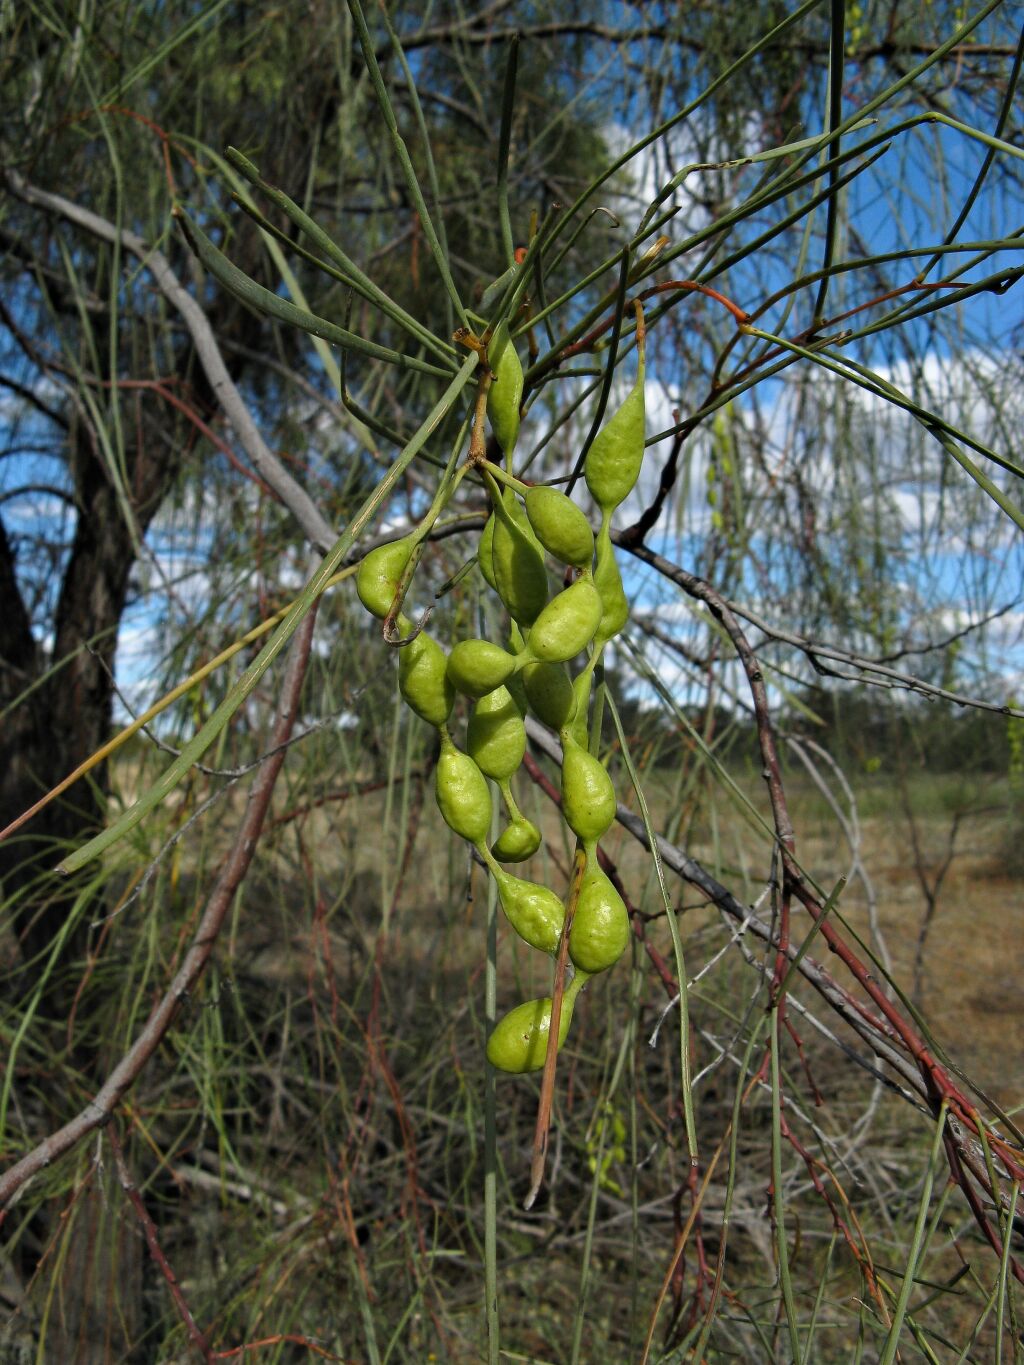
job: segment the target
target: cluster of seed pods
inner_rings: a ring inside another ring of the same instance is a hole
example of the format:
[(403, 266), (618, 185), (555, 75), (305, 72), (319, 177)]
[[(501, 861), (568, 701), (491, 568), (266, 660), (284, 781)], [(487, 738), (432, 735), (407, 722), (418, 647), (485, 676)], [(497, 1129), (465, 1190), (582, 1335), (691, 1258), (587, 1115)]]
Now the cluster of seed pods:
[[(559, 734), (563, 755), (561, 775), (562, 816), (586, 857), (567, 945), (573, 970), (563, 995), (558, 1043), (565, 1041), (577, 996), (588, 978), (613, 966), (627, 946), (630, 925), (623, 901), (598, 863), (597, 844), (615, 819), (616, 797), (607, 769), (588, 747), (591, 683), (603, 649), (628, 621), (628, 607), (610, 537), (611, 517), (636, 484), (645, 448), (643, 320), (638, 311), (639, 365), (634, 389), (595, 437), (584, 464), (584, 478), (602, 519), (596, 537), (584, 513), (566, 494), (550, 486), (526, 486), (487, 461), (479, 465), (491, 497), (492, 511), (479, 542), (478, 567), (510, 617), (508, 647), (483, 639), (460, 640), (447, 655), (436, 640), (399, 614), (399, 688), (410, 709), (439, 732), (441, 745), (435, 783), (437, 805), (450, 829), (473, 845), (495, 881), (502, 910), (515, 932), (535, 949), (553, 956), (558, 951), (567, 912), (561, 898), (548, 887), (513, 875), (503, 865), (527, 860), (540, 848), (541, 832), (518, 808), (511, 784), (525, 754), (527, 710)], [(543, 1066), (550, 1027), (551, 998), (525, 1001), (500, 1019), (488, 1042), (487, 1057), (500, 1070), (520, 1074)], [(494, 376), (487, 397), (488, 420), (510, 468), (519, 429), (523, 381), (521, 365), (504, 328), (493, 338), (487, 357)], [(362, 605), (380, 619), (387, 617), (417, 541), (417, 533), (369, 552), (355, 580)], [(457, 693), (472, 701), (464, 751), (455, 743), (449, 726)], [(507, 817), (503, 830), (491, 844), (492, 796), (488, 779), (495, 785)], [(552, 597), (546, 555), (575, 577)], [(586, 654), (586, 663), (573, 677), (568, 666)]]

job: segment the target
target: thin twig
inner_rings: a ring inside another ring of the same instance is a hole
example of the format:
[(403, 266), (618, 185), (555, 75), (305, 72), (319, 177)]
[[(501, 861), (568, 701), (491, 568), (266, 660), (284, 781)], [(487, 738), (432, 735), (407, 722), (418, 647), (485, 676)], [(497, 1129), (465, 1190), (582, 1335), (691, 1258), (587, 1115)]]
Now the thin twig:
[(107, 1123), (160, 1044), (205, 969), (235, 895), (253, 860), (276, 780), (286, 756), (285, 745), (293, 729), (310, 654), (316, 615), (316, 603), (298, 628), (290, 650), (272, 742), (275, 751), (256, 776), (231, 853), (212, 892), (182, 965), (137, 1037), (90, 1102), (73, 1119), (44, 1139), (0, 1177), (0, 1209), (7, 1205), (33, 1176), (75, 1147), (88, 1134)]

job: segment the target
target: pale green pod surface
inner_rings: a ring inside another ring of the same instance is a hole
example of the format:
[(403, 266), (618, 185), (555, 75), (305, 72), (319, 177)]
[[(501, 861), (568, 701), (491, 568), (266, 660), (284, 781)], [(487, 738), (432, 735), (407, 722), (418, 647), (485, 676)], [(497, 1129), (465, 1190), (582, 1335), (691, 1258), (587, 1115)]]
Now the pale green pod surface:
[(541, 833), (533, 823), (523, 816), (508, 825), (491, 847), (491, 854), (500, 862), (522, 862), (532, 857), (541, 844)]
[(588, 667), (575, 676), (572, 682), (574, 701), (573, 719), (569, 731), (578, 744), (586, 749), (589, 739), (589, 710), (593, 679), (593, 671)]
[(489, 832), (491, 817), (491, 795), (484, 776), (472, 758), (458, 750), (450, 740), (443, 741), (435, 775), (435, 793), (438, 806), (445, 821), (455, 833), (477, 845), (485, 839)]
[(493, 567), (493, 539), (496, 520), (493, 512), (489, 517), (482, 532), (478, 546), (478, 564), (482, 575), (492, 590), (496, 591), (497, 587)]
[(529, 635), (528, 647), (535, 660), (550, 662), (565, 662), (575, 657), (590, 643), (600, 623), (603, 607), (600, 595), (590, 578), (581, 578), (557, 595), (537, 618)]
[[(508, 678), (505, 684), (521, 717), (525, 717), (529, 706), (521, 671), (517, 671)], [(516, 654), (520, 653), (524, 647), (521, 635), (510, 641)]]
[(478, 700), (472, 712), (467, 731), (467, 750), (485, 775), (499, 782), (509, 779), (521, 764), (526, 746), (526, 732), (521, 713), (508, 689), (502, 685)]
[(564, 920), (564, 906), (558, 896), (548, 888), (492, 868), (497, 883), (499, 896), (505, 915), (515, 932), (531, 946), (541, 951), (552, 954), (557, 950)]
[(431, 725), (439, 727), (448, 720), (454, 701), (454, 689), (447, 675), (447, 658), (442, 648), (431, 636), (421, 631), (411, 642), (399, 648), (399, 687), (404, 700), (419, 717)]
[(584, 475), (588, 488), (603, 513), (609, 513), (621, 504), (632, 490), (638, 479), (644, 454), (645, 422), (644, 366), (640, 365), (635, 385), (621, 406), (595, 437), (584, 463)]
[(529, 489), (525, 496), (525, 512), (539, 541), (550, 554), (564, 564), (585, 568), (590, 566), (594, 551), (594, 535), (585, 515), (567, 495), (555, 488), (540, 486)]
[(569, 939), (569, 951), (574, 965), (591, 974), (606, 970), (616, 963), (627, 946), (629, 935), (629, 919), (624, 902), (607, 876), (594, 860), (590, 860), (584, 874)]
[(624, 592), (620, 573), (612, 545), (607, 533), (607, 527), (603, 527), (597, 539), (597, 555), (593, 576), (594, 583), (601, 596), (603, 607), (602, 618), (595, 636), (595, 644), (599, 646), (604, 644), (622, 630), (629, 618), (629, 604)]
[(492, 565), (495, 582), (495, 589), (514, 621), (525, 627), (530, 627), (548, 602), (548, 580), (542, 550), (514, 496), (507, 490), (503, 497), (503, 510), (494, 512), (495, 528), (492, 540)]
[(411, 555), (413, 547), (411, 540), (407, 538), (379, 546), (367, 554), (360, 564), (356, 577), (356, 591), (364, 607), (375, 616), (381, 619), (386, 617), (393, 601), (399, 582)]
[(520, 674), (528, 702), (535, 715), (545, 724), (558, 732), (572, 718), (576, 704), (572, 684), (563, 665), (539, 662), (526, 665)]
[(495, 376), (488, 391), (487, 402), (488, 416), (497, 441), (506, 455), (510, 454), (517, 440), (520, 424), (520, 412), (524, 382), (522, 366), (510, 337), (507, 322), (501, 322), (496, 330), (488, 347), (488, 363)]
[(563, 757), (561, 785), (564, 818), (575, 835), (586, 843), (596, 842), (610, 827), (615, 817), (616, 799), (612, 782), (602, 763), (567, 734), (563, 734)]
[[(487, 1058), (493, 1066), (507, 1073), (518, 1074), (539, 1070), (544, 1066), (551, 1021), (551, 997), (526, 1001), (509, 1012), (498, 1022), (487, 1044)], [(559, 1021), (558, 1040), (559, 1049), (563, 1045), (570, 1026), (575, 998), (568, 989), (563, 997)]]
[(447, 676), (456, 690), (471, 697), (481, 697), (503, 685), (516, 667), (516, 658), (491, 642), (479, 639), (472, 639), (457, 643), (449, 654), (447, 664)]

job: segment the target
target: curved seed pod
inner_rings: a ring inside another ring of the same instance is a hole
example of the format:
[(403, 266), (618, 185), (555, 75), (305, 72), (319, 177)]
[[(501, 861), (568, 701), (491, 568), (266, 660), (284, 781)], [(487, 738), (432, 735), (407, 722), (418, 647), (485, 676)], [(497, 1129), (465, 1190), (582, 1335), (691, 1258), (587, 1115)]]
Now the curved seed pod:
[(515, 863), (524, 861), (532, 857), (540, 846), (541, 832), (531, 821), (521, 816), (509, 824), (491, 847), (491, 853), (498, 861)]
[(624, 592), (620, 573), (608, 531), (606, 522), (598, 533), (596, 559), (593, 576), (594, 583), (602, 598), (603, 608), (602, 618), (595, 636), (595, 646), (600, 647), (622, 630), (629, 617), (629, 604)]
[(448, 720), (454, 701), (454, 689), (447, 676), (447, 657), (439, 644), (425, 632), (421, 632), (399, 650), (399, 687), (404, 700), (418, 716), (432, 726), (439, 727)]
[(492, 867), (491, 871), (496, 880), (499, 896), (505, 915), (515, 932), (531, 946), (541, 951), (552, 954), (557, 950), (564, 921), (564, 904), (552, 890), (539, 884), (515, 877), (499, 868)]
[(588, 488), (605, 517), (622, 503), (636, 484), (643, 460), (645, 431), (645, 366), (641, 358), (635, 385), (619, 409), (600, 430), (593, 442), (584, 463), (584, 474)]
[[(487, 1044), (487, 1058), (497, 1069), (514, 1074), (520, 1074), (541, 1069), (544, 1064), (551, 1021), (551, 997), (547, 997), (524, 1002), (507, 1013), (497, 1024)], [(565, 989), (561, 1006), (558, 1034), (558, 1048), (563, 1045), (570, 1026), (575, 1000), (586, 978), (580, 974)]]
[(457, 643), (449, 654), (447, 664), (447, 676), (456, 690), (471, 697), (481, 697), (503, 685), (516, 667), (516, 658), (491, 642), (480, 639), (472, 639)]
[(588, 864), (582, 880), (576, 909), (569, 937), (569, 949), (574, 965), (591, 974), (606, 970), (615, 964), (625, 949), (629, 936), (629, 918), (622, 898), (594, 858), (588, 858)]
[(491, 818), (491, 798), (486, 779), (472, 758), (458, 750), (448, 736), (442, 732), (442, 750), (435, 773), (435, 793), (437, 804), (446, 823), (456, 834), (478, 845), (488, 836)]
[(614, 787), (608, 774), (601, 762), (566, 732), (562, 734), (563, 744), (563, 758), (561, 785), (564, 818), (575, 835), (587, 844), (595, 842), (607, 831), (615, 818), (616, 802)]
[(506, 455), (510, 454), (518, 438), (523, 387), (523, 370), (514, 346), (511, 341), (507, 322), (503, 321), (497, 327), (488, 348), (488, 364), (495, 376), (488, 391), (487, 400), (488, 416), (497, 441)]
[(520, 767), (526, 747), (526, 731), (521, 714), (506, 686), (500, 686), (478, 700), (471, 715), (467, 732), (467, 750), (485, 775), (497, 781), (506, 781)]
[(540, 720), (554, 730), (559, 731), (567, 724), (574, 714), (576, 704), (572, 684), (563, 665), (543, 662), (528, 663), (520, 674), (529, 705)]
[(495, 528), (492, 539), (492, 566), (495, 582), (495, 589), (514, 621), (525, 627), (531, 626), (548, 602), (548, 581), (542, 550), (525, 515), (510, 489), (504, 489), (494, 509)]
[[(588, 665), (572, 681), (574, 704), (573, 719), (568, 731), (577, 744), (586, 749), (589, 741), (589, 711), (594, 669)], [(592, 661), (598, 656), (592, 654)]]
[(364, 607), (376, 617), (384, 619), (388, 614), (402, 575), (407, 565), (413, 549), (412, 536), (377, 547), (367, 554), (360, 564), (356, 577), (356, 591)]
[(590, 643), (600, 623), (603, 607), (600, 595), (588, 576), (578, 580), (560, 593), (548, 604), (535, 621), (528, 640), (528, 650), (536, 660), (550, 662), (565, 662), (575, 657)]
[(525, 511), (538, 540), (551, 555), (562, 563), (583, 568), (590, 568), (594, 551), (594, 536), (589, 523), (580, 508), (564, 493), (552, 487), (538, 486), (529, 489), (525, 496)]
[(493, 591), (497, 591), (497, 587), (493, 567), (493, 539), (496, 520), (493, 511), (485, 524), (478, 545), (478, 563), (482, 576)]

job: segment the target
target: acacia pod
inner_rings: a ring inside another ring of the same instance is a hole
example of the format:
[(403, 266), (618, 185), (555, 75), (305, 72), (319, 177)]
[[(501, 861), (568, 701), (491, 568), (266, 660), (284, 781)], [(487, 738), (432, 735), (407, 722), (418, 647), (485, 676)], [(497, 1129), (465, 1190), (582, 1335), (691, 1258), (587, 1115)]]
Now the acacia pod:
[(478, 545), (477, 559), (482, 576), (493, 591), (497, 591), (497, 584), (494, 576), (493, 561), (493, 539), (496, 520), (492, 511), (485, 524)]
[(557, 731), (567, 724), (574, 714), (576, 703), (572, 684), (562, 664), (537, 662), (527, 664), (520, 675), (529, 705), (539, 719), (551, 728)]
[(480, 639), (472, 639), (457, 643), (449, 654), (447, 664), (447, 676), (456, 690), (471, 697), (481, 697), (503, 685), (516, 667), (516, 658), (496, 644)]
[(584, 475), (588, 488), (605, 517), (621, 504), (633, 489), (639, 476), (644, 453), (645, 427), (645, 365), (640, 361), (636, 383), (621, 406), (597, 434), (584, 461)]
[(361, 561), (356, 577), (356, 590), (362, 604), (372, 614), (381, 619), (386, 617), (391, 607), (399, 583), (413, 550), (412, 538), (409, 537), (374, 548)]
[(503, 910), (511, 926), (520, 937), (531, 946), (551, 955), (557, 950), (564, 920), (564, 905), (555, 893), (543, 885), (518, 878), (498, 868), (492, 868)]
[(507, 679), (505, 684), (521, 717), (525, 717), (529, 708), (528, 700), (523, 681), (521, 668), (517, 657), (525, 650), (525, 640), (513, 621), (509, 639), (510, 650), (517, 658), (517, 670)]
[[(552, 998), (547, 997), (524, 1002), (507, 1013), (497, 1024), (487, 1044), (487, 1058), (494, 1067), (507, 1073), (520, 1074), (538, 1070), (544, 1066), (551, 1021)], [(562, 999), (558, 1033), (558, 1048), (563, 1045), (570, 1026), (574, 1004), (582, 979), (576, 978), (566, 989)]]
[(447, 658), (441, 646), (425, 632), (421, 632), (399, 650), (399, 687), (404, 700), (417, 715), (429, 724), (438, 727), (444, 724), (450, 715), (454, 701), (454, 689), (447, 675)]
[(572, 680), (573, 702), (573, 719), (568, 731), (580, 746), (586, 748), (589, 740), (589, 710), (593, 679), (593, 670), (587, 666)]
[(489, 850), (498, 861), (515, 863), (524, 861), (532, 857), (540, 846), (541, 832), (531, 821), (521, 816), (509, 823)]
[(538, 486), (529, 489), (525, 496), (525, 511), (531, 526), (541, 544), (553, 557), (565, 564), (586, 568), (590, 566), (594, 551), (594, 535), (589, 523), (580, 508), (564, 493), (552, 487)]
[(520, 767), (526, 747), (526, 732), (522, 717), (513, 697), (505, 686), (500, 686), (478, 700), (471, 715), (467, 732), (467, 750), (485, 775), (499, 782), (507, 780)]
[(593, 575), (593, 581), (601, 596), (603, 607), (602, 617), (595, 636), (595, 645), (600, 647), (622, 630), (629, 618), (629, 603), (625, 595), (619, 569), (608, 532), (607, 524), (603, 524), (597, 538), (596, 560)]
[(603, 609), (600, 595), (589, 578), (581, 578), (555, 596), (535, 621), (528, 640), (528, 648), (534, 659), (547, 662), (565, 662), (579, 654), (592, 640), (600, 622)]
[(548, 602), (548, 581), (542, 550), (524, 513), (510, 490), (502, 491), (500, 503), (495, 506), (491, 559), (496, 591), (514, 621), (527, 628), (533, 624)]
[(569, 938), (569, 952), (575, 965), (591, 975), (613, 967), (625, 949), (629, 936), (629, 919), (624, 902), (612, 883), (594, 859), (590, 858), (584, 873)]
[(494, 435), (505, 454), (509, 455), (515, 446), (520, 426), (520, 411), (524, 381), (522, 366), (510, 336), (507, 322), (503, 321), (497, 327), (488, 348), (488, 364), (494, 375), (487, 396), (487, 409)]
[(607, 831), (615, 818), (616, 802), (614, 787), (604, 766), (567, 732), (563, 732), (563, 758), (561, 780), (563, 815), (571, 830), (586, 844), (594, 843)]
[(458, 750), (452, 741), (442, 733), (442, 750), (435, 773), (435, 795), (438, 806), (445, 821), (455, 833), (475, 844), (481, 843), (488, 835), (491, 818), (491, 798), (486, 779), (472, 758)]

